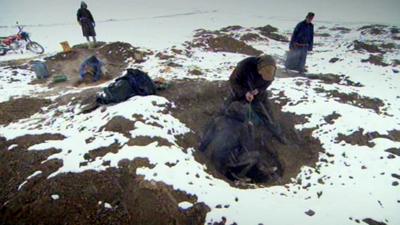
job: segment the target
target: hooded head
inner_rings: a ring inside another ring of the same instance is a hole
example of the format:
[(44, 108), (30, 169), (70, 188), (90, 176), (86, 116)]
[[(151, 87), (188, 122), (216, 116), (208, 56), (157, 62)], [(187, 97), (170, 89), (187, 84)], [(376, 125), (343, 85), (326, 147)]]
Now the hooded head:
[(87, 9), (85, 8), (87, 8), (87, 4), (83, 1), (81, 1), (81, 8)]
[(276, 70), (276, 62), (274, 58), (272, 56), (268, 55), (262, 55), (258, 57), (258, 61), (257, 68), (258, 72), (262, 77), (265, 81), (273, 81), (275, 76)]

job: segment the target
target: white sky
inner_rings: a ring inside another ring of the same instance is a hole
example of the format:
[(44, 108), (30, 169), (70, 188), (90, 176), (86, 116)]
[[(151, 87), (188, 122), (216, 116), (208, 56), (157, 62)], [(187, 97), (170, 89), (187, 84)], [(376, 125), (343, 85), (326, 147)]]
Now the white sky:
[[(308, 11), (314, 11), (317, 16), (315, 21), (341, 23), (373, 23), (400, 24), (400, 0), (304, 0), (300, 1), (284, 0), (250, 0), (246, 1), (232, 0), (204, 0), (200, 1), (188, 0), (109, 0), (88, 0), (87, 2), (94, 15), (97, 20), (118, 19), (137, 19), (151, 18), (159, 16), (196, 12), (209, 12), (213, 11), (210, 16), (204, 17), (204, 20), (219, 19), (215, 14), (224, 15), (225, 19), (231, 19), (233, 23), (241, 23), (235, 18), (245, 18), (246, 15), (254, 21), (258, 18), (267, 22), (268, 19), (296, 21), (303, 18)], [(73, 23), (75, 19), (75, 14), (80, 2), (79, 0), (0, 0), (0, 26), (14, 25), (17, 20), (24, 24), (42, 24), (65, 23)], [(244, 26), (249, 21), (242, 21)]]

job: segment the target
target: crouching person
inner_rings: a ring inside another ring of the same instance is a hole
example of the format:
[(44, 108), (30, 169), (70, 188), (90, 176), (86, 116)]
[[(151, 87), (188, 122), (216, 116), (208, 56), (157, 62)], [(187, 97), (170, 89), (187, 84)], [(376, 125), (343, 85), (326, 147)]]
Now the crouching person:
[(281, 143), (286, 143), (286, 139), (283, 135), (279, 125), (274, 122), (272, 118), (272, 113), (266, 90), (272, 83), (274, 79), (276, 71), (276, 63), (273, 57), (269, 55), (264, 55), (257, 57), (249, 57), (239, 62), (237, 66), (232, 73), (229, 80), (231, 89), (231, 95), (226, 103), (226, 107), (234, 101), (244, 101), (251, 104), (251, 110), (255, 111), (255, 112), (262, 122)]
[(80, 81), (83, 82), (87, 81), (91, 81), (95, 82), (101, 79), (102, 76), (105, 72), (105, 68), (103, 62), (99, 60), (96, 56), (91, 56), (82, 63), (80, 67)]

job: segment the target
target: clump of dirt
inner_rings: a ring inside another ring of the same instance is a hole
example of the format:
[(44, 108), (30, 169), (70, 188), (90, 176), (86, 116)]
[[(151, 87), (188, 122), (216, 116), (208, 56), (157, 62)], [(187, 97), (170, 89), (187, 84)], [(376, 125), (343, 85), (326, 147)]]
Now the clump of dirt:
[[(187, 125), (193, 132), (185, 135), (179, 139), (179, 145), (185, 148), (192, 147), (198, 149), (201, 139), (209, 122), (222, 110), (223, 104), (229, 92), (229, 87), (226, 81), (217, 81), (211, 82), (203, 80), (182, 80), (172, 82), (171, 88), (159, 92), (160, 95), (165, 97), (176, 104), (176, 108), (171, 109), (174, 116)], [(305, 122), (305, 118), (289, 113), (285, 113), (281, 111), (281, 105), (273, 103), (272, 108), (273, 116), (281, 126), (289, 143), (288, 145), (282, 145), (276, 139), (262, 140), (258, 139), (256, 142), (264, 142), (272, 152), (266, 148), (261, 151), (262, 157), (265, 155), (273, 156), (273, 158), (278, 160), (283, 172), (282, 177), (278, 180), (273, 181), (271, 180), (269, 184), (289, 182), (291, 177), (296, 176), (303, 165), (314, 165), (318, 158), (318, 152), (323, 151), (320, 143), (310, 135), (313, 130), (304, 130), (299, 132), (294, 129), (294, 125)], [(217, 172), (203, 154), (196, 152), (196, 159), (202, 163), (207, 163), (211, 173), (218, 177), (225, 179), (233, 185), (231, 181), (225, 178)], [(284, 101), (280, 101), (282, 105)]]
[(312, 80), (319, 80), (327, 84), (339, 84), (349, 86), (359, 87), (363, 87), (363, 85), (362, 84), (358, 82), (354, 82), (349, 79), (349, 76), (344, 75), (330, 74), (302, 74), (296, 73), (286, 72), (283, 70), (278, 69), (277, 72), (276, 76), (285, 78), (286, 77), (305, 77)]
[[(41, 164), (51, 153), (44, 151), (6, 151), (0, 150), (0, 170), (4, 176), (1, 176), (0, 200), (2, 204), (0, 208), (0, 224), (7, 224), (120, 224), (204, 224), (206, 214), (210, 209), (203, 203), (198, 203), (196, 197), (180, 191), (174, 191), (172, 187), (159, 182), (146, 181), (140, 176), (136, 175), (136, 168), (143, 166), (150, 166), (147, 160), (139, 159), (132, 161), (124, 160), (120, 162), (119, 169), (112, 168), (102, 172), (88, 171), (77, 174), (72, 173), (62, 174), (50, 179), (46, 177), (59, 168)], [(30, 175), (39, 169), (44, 173), (30, 179), (18, 192), (17, 187)], [(183, 201), (193, 202), (193, 206), (187, 209), (178, 208), (178, 203)]]
[(353, 42), (354, 50), (360, 51), (364, 50), (370, 53), (384, 53), (377, 45), (373, 44), (369, 44), (361, 41), (356, 40)]
[(382, 61), (384, 60), (383, 56), (379, 55), (374, 55), (370, 54), (368, 59), (362, 59), (361, 62), (366, 63), (370, 63), (374, 65), (386, 67), (387, 66), (388, 66), (390, 65)]
[(377, 132), (371, 132), (367, 133), (363, 131), (365, 130), (361, 128), (357, 131), (353, 132), (352, 134), (348, 135), (339, 134), (337, 138), (336, 139), (337, 143), (344, 141), (349, 144), (354, 145), (366, 146), (370, 147), (374, 147), (375, 145), (372, 141), (373, 139), (380, 138), (385, 138), (389, 139), (393, 141), (400, 141), (400, 131), (394, 130), (387, 132), (390, 134), (384, 135), (380, 134)]
[(394, 43), (384, 43), (380, 45), (381, 48), (387, 50), (392, 50), (396, 48), (396, 44)]
[(211, 50), (215, 52), (224, 52), (239, 53), (243, 54), (256, 56), (262, 54), (262, 51), (256, 49), (251, 46), (248, 45), (243, 42), (231, 37), (227, 36), (220, 36), (222, 37), (209, 38), (206, 43)]
[(129, 132), (134, 129), (134, 122), (124, 117), (120, 116), (116, 116), (107, 122), (107, 124), (100, 128), (100, 131), (104, 131), (102, 130), (108, 131), (117, 132), (122, 134), (128, 138), (130, 138), (130, 134)]
[(353, 105), (362, 108), (366, 108), (374, 110), (377, 114), (381, 113), (380, 107), (382, 107), (385, 105), (382, 100), (381, 100), (377, 98), (370, 98), (365, 96), (361, 96), (356, 93), (347, 94), (345, 93), (341, 93), (336, 90), (333, 90), (327, 91), (323, 89), (318, 88), (314, 91), (321, 93), (327, 93), (328, 97), (334, 98), (340, 102), (347, 104)]
[(49, 105), (51, 101), (47, 99), (33, 98), (24, 97), (24, 98), (13, 99), (9, 101), (0, 103), (0, 124), (8, 124), (12, 122), (15, 122), (19, 120), (24, 118), (28, 118), (38, 112), (39, 112), (42, 107)]
[(367, 224), (370, 225), (387, 225), (386, 223), (377, 221), (373, 219), (369, 218), (365, 218), (367, 219), (363, 219), (362, 221)]
[(328, 33), (315, 33), (315, 36), (318, 37), (329, 37), (332, 36)]
[(261, 35), (262, 35), (271, 39), (274, 40), (282, 42), (289, 42), (288, 38), (287, 37), (277, 33), (278, 32), (278, 28), (274, 27), (270, 25), (267, 25), (263, 27), (259, 27), (255, 29), (258, 30), (259, 30)]
[(362, 34), (364, 34), (379, 35), (385, 34), (388, 32), (384, 29), (388, 27), (384, 25), (374, 24), (372, 25), (367, 25), (362, 27), (358, 29), (359, 32), (360, 30)]
[(352, 30), (349, 28), (344, 27), (336, 26), (338, 27), (333, 27), (328, 30), (335, 31), (340, 31), (342, 33), (348, 33)]
[(101, 147), (96, 149), (91, 150), (83, 156), (85, 160), (87, 160), (90, 162), (94, 160), (98, 157), (100, 157), (104, 156), (108, 153), (117, 153), (121, 147), (121, 145), (117, 142), (115, 142), (109, 146), (105, 147)]
[(232, 32), (237, 31), (243, 29), (243, 27), (239, 25), (234, 25), (232, 26), (228, 26), (220, 29), (221, 32)]
[(247, 33), (243, 35), (240, 38), (241, 41), (255, 41), (266, 40), (266, 39), (255, 33)]
[(332, 57), (329, 61), (329, 63), (334, 63), (340, 60), (339, 58), (335, 57), (333, 59)]
[(155, 142), (157, 142), (159, 146), (171, 146), (175, 145), (173, 144), (166, 139), (159, 137), (140, 136), (135, 136), (137, 137), (132, 138), (128, 141), (127, 145), (132, 146), (145, 146)]
[(341, 115), (336, 112), (333, 112), (333, 113), (325, 117), (324, 118), (325, 121), (329, 124), (333, 124), (335, 120), (341, 117)]

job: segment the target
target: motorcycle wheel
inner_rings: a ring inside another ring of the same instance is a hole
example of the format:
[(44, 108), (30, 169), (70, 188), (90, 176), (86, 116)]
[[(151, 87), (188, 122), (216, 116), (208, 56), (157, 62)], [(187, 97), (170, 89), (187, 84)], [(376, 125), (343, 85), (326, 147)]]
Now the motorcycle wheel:
[(44, 48), (39, 44), (36, 42), (31, 42), (26, 45), (26, 49), (34, 53), (38, 54), (42, 54), (44, 52)]

